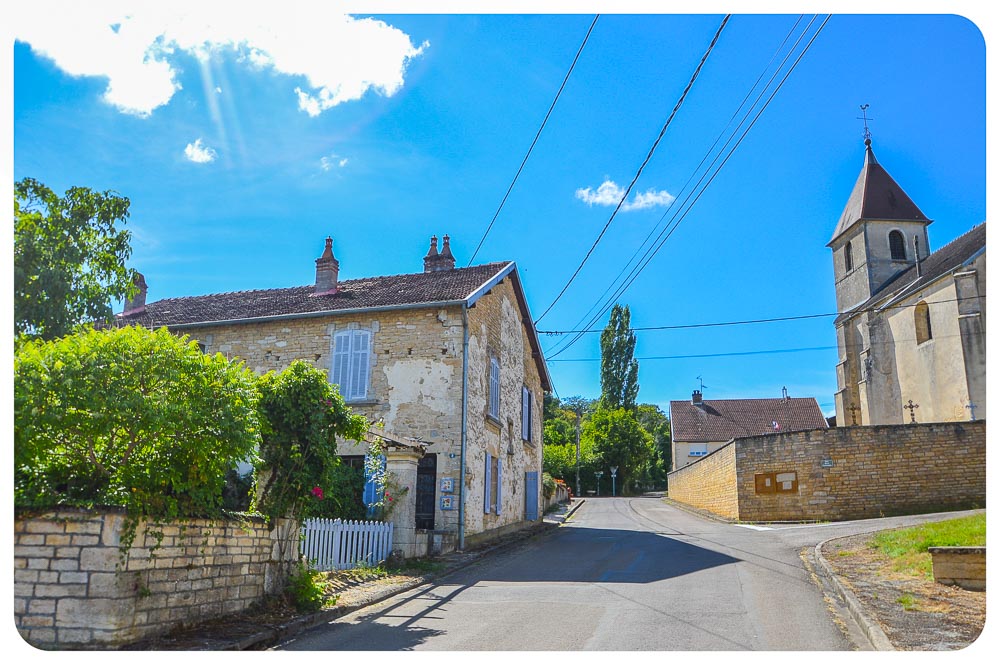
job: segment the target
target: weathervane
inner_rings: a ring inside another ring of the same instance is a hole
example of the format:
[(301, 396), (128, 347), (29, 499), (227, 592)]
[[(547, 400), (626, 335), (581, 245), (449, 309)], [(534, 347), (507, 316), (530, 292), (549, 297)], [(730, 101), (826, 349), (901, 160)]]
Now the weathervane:
[(864, 137), (866, 145), (869, 145), (871, 142), (871, 133), (868, 126), (867, 110), (870, 105), (868, 104), (864, 104), (859, 107), (863, 113), (863, 117), (859, 117), (855, 119), (862, 119), (864, 122)]

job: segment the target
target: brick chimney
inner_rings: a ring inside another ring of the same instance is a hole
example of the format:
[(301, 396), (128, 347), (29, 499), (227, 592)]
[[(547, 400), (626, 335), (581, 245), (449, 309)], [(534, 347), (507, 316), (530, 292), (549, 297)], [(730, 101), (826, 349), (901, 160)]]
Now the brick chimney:
[(702, 393), (698, 390), (693, 390), (692, 397), (691, 401), (692, 405), (698, 406), (702, 406)]
[(332, 237), (327, 237), (325, 243), (325, 248), (323, 253), (319, 259), (316, 259), (316, 279), (314, 296), (321, 295), (331, 295), (337, 293), (337, 287), (339, 271), (339, 263), (334, 256), (332, 249)]
[(450, 250), (450, 238), (446, 234), (443, 238), (443, 245), (440, 253), (438, 252), (437, 243), (437, 236), (432, 236), (429, 249), (427, 254), (424, 258), (424, 272), (431, 272), (454, 269), (455, 265), (455, 259)]
[(143, 312), (145, 308), (145, 304), (147, 293), (147, 286), (143, 275), (137, 272), (134, 282), (138, 289), (138, 291), (134, 297), (126, 301), (124, 315), (139, 313)]

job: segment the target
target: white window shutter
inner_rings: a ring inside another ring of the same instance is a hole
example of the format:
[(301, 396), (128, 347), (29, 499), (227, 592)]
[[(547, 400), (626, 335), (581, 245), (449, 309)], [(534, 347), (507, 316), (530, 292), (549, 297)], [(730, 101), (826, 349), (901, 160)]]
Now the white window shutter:
[(489, 388), (489, 413), (494, 417), (499, 418), (500, 371), (499, 363), (496, 358), (490, 358), (490, 365)]
[(495, 514), (500, 516), (501, 512), (502, 482), (502, 459), (497, 457), (497, 487), (495, 503)]
[(484, 494), (484, 513), (491, 513), (491, 456), (487, 453), (485, 456), (485, 471)]

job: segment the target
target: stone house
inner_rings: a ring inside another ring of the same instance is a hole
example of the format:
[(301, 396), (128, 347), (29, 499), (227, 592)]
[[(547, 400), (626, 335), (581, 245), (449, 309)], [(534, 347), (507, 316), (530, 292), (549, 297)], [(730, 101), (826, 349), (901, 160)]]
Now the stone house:
[(828, 246), (832, 250), (838, 315), (835, 324), (838, 347), (836, 417), (838, 425), (868, 425), (975, 420), (986, 416), (986, 227), (984, 222), (938, 250), (931, 252), (926, 228), (932, 223), (877, 161), (867, 138), (865, 163)]
[(736, 438), (826, 428), (827, 423), (815, 398), (792, 398), (783, 390), (783, 397), (776, 398), (704, 400), (700, 391), (694, 390), (690, 401), (670, 401), (670, 417), (672, 440), (672, 471), (676, 471), (718, 450)]
[[(256, 373), (283, 369), (299, 358), (327, 372), (351, 408), (383, 427), (372, 430), (388, 444), (387, 466), (397, 484), (408, 489), (394, 507), (395, 546), (405, 557), (464, 547), (471, 541), (492, 539), (541, 519), (542, 398), (552, 385), (515, 262), (499, 262), (456, 269), (447, 235), (440, 251), (434, 236), (419, 273), (341, 280), (330, 237), (316, 265), (316, 279), (313, 285), (164, 299), (146, 304), (146, 284), (117, 318), (119, 325), (162, 326), (196, 340), (206, 353), (222, 353), (241, 360)], [(352, 464), (363, 458), (366, 445), (340, 441), (337, 452)]]

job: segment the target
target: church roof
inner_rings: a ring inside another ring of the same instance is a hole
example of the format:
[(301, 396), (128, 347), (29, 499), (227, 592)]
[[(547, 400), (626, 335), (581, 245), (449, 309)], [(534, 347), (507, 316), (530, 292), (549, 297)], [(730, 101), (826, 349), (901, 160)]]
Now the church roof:
[(846, 205), (841, 215), (835, 231), (828, 246), (832, 245), (835, 240), (860, 221), (867, 220), (931, 222), (887, 172), (876, 160), (871, 147), (871, 142), (869, 138), (866, 142), (865, 162)]
[(857, 312), (873, 308), (879, 302), (889, 297), (897, 297), (919, 289), (965, 264), (986, 248), (986, 224), (985, 221), (920, 261), (918, 276), (918, 266), (913, 264), (896, 276), (867, 301), (847, 312), (840, 314), (835, 320), (835, 325), (852, 316)]
[(733, 438), (821, 428), (826, 428), (828, 424), (815, 398), (790, 398), (777, 398), (702, 400), (699, 406), (689, 401), (670, 401), (671, 434), (674, 440), (680, 442), (716, 442), (727, 441)]

